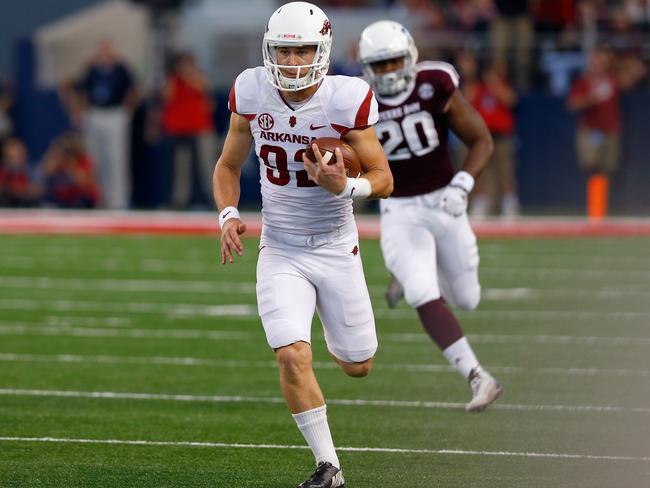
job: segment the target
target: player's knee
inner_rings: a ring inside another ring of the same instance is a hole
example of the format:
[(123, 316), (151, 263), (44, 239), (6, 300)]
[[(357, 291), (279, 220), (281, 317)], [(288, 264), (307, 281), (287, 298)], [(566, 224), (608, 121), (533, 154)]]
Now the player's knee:
[(373, 358), (363, 362), (357, 362), (353, 363), (345, 362), (341, 361), (340, 363), (342, 368), (347, 375), (353, 377), (361, 378), (367, 376), (370, 372), (372, 368), (372, 364)]
[(435, 299), (439, 298), (439, 293), (436, 293), (432, 287), (422, 283), (418, 283), (414, 284), (404, 284), (404, 299), (411, 307), (416, 308), (421, 305)]
[(298, 377), (311, 368), (312, 358), (312, 354), (310, 345), (304, 342), (298, 342), (279, 348), (275, 351), (280, 370), (282, 374), (288, 377)]
[(453, 299), (453, 306), (461, 310), (471, 311), (476, 309), (480, 303), (481, 293), (480, 287), (473, 290), (464, 290), (459, 293), (456, 293)]

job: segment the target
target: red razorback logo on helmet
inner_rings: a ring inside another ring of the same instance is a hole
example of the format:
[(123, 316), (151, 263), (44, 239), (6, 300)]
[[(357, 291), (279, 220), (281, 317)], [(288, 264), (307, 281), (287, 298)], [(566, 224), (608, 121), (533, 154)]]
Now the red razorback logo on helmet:
[(321, 30), (318, 32), (322, 35), (326, 35), (329, 33), (331, 33), (331, 25), (329, 21), (329, 20), (326, 19), (323, 24), (323, 26)]

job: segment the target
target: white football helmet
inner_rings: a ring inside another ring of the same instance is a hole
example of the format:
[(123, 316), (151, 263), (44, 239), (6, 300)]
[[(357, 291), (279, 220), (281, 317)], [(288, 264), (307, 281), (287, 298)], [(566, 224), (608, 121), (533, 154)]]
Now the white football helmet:
[[(332, 38), (332, 28), (329, 20), (323, 11), (318, 7), (312, 4), (298, 1), (285, 4), (276, 10), (269, 20), (263, 40), (263, 57), (269, 80), (279, 90), (297, 91), (316, 85), (327, 72), (329, 67)], [(303, 46), (312, 44), (317, 48), (312, 63), (300, 68), (308, 68), (307, 74), (301, 69), (294, 78), (285, 76), (281, 73), (280, 68), (295, 68), (295, 66), (278, 65), (276, 51), (279, 46)]]
[[(365, 77), (379, 95), (392, 96), (404, 91), (415, 77), (416, 73), (415, 67), (418, 57), (418, 52), (413, 39), (408, 30), (398, 22), (385, 20), (376, 22), (363, 29), (359, 43), (359, 60)], [(385, 74), (375, 74), (370, 63), (402, 57), (405, 59), (405, 65), (403, 69)]]

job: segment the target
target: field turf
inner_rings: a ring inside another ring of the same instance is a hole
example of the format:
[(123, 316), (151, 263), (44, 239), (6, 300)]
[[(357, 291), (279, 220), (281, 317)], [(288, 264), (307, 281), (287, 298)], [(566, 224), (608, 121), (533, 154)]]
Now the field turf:
[[(4, 236), (0, 236), (0, 487), (294, 487), (313, 470), (313, 459), (281, 399), (275, 365), (256, 313), (254, 288), (256, 239), (246, 241), (246, 256), (231, 267), (217, 264), (218, 240), (204, 237), (119, 236)], [(584, 238), (580, 239), (484, 239), (480, 241), (483, 300), (477, 311), (456, 313), (483, 364), (503, 383), (506, 392), (495, 406), (483, 414), (466, 414), (462, 407), (469, 398), (469, 387), (449, 366), (421, 329), (415, 313), (404, 304), (388, 310), (382, 297), (387, 278), (376, 239), (363, 241), (361, 249), (376, 315), (380, 346), (372, 374), (364, 379), (347, 378), (327, 355), (318, 318), (313, 325), (315, 369), (328, 403), (329, 421), (350, 488), (446, 487), (643, 488), (650, 485), (650, 238)]]

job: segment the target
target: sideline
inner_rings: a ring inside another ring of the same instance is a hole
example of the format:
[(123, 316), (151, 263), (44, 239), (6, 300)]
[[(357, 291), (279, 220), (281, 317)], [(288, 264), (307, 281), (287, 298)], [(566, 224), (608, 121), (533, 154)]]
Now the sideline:
[[(23, 210), (0, 210), (0, 234), (87, 234), (91, 235), (108, 234), (214, 235), (218, 233), (217, 217), (216, 212), (98, 211), (69, 211), (44, 209)], [(472, 222), (473, 229), (479, 237), (577, 237), (600, 236), (650, 236), (650, 218), (609, 218), (598, 221), (590, 221), (582, 217), (527, 217), (511, 220), (489, 219)], [(379, 219), (377, 215), (358, 215), (356, 218), (360, 236), (366, 238), (377, 238), (379, 234)], [(258, 236), (261, 230), (261, 214), (242, 212), (242, 218), (248, 227), (247, 236)]]

